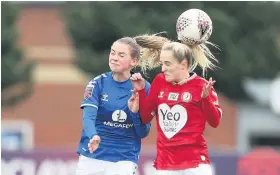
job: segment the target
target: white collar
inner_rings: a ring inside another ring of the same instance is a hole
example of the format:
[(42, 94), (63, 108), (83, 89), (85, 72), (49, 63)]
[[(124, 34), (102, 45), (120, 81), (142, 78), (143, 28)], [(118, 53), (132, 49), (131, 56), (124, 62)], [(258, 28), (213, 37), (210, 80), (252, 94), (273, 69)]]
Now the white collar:
[(180, 85), (184, 84), (189, 81), (195, 78), (197, 75), (196, 73), (192, 73), (194, 74), (189, 77), (177, 83), (176, 82), (172, 82), (172, 85)]

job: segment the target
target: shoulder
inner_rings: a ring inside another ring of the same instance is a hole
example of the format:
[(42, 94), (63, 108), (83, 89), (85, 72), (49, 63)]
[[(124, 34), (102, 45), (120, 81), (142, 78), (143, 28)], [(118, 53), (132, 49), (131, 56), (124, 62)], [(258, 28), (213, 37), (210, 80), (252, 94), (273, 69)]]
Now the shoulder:
[[(161, 83), (164, 83), (165, 82), (165, 78), (163, 73), (159, 73), (159, 75), (158, 73), (152, 81), (153, 87), (155, 84), (158, 85)], [(145, 84), (149, 86), (150, 87), (151, 86), (149, 82), (145, 80)]]
[(163, 73), (158, 73), (160, 74), (157, 74), (153, 80), (154, 81), (151, 83), (156, 84), (167, 82), (165, 80), (165, 77)]
[[(196, 75), (196, 77), (192, 80), (193, 84), (195, 84), (197, 86), (202, 87), (209, 82), (208, 80), (198, 75)], [(213, 86), (212, 89), (213, 90), (215, 91), (215, 89)]]
[(165, 77), (163, 73), (158, 73), (160, 74), (157, 74), (154, 80), (161, 80), (159, 81), (165, 80)]
[(110, 72), (107, 72), (96, 76), (92, 79), (89, 81), (89, 85), (100, 84), (105, 80), (107, 80), (110, 75)]
[(91, 80), (92, 81), (100, 81), (106, 79), (108, 79), (109, 75), (110, 77), (111, 72), (108, 72), (98, 75)]
[(204, 78), (198, 75), (197, 74), (196, 79), (197, 81), (201, 83), (208, 83), (208, 81)]
[(197, 85), (202, 86), (207, 83), (209, 82), (204, 78), (196, 74), (195, 75), (191, 81), (193, 83)]

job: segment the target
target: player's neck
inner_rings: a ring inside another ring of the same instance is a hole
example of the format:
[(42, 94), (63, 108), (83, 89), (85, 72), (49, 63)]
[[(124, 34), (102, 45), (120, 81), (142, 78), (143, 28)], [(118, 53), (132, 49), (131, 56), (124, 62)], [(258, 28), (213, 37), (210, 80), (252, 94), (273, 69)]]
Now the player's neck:
[(131, 75), (130, 72), (126, 72), (118, 73), (113, 72), (112, 75), (113, 79), (118, 82), (123, 82), (129, 79)]
[(178, 77), (178, 79), (174, 82), (172, 83), (174, 84), (181, 85), (187, 82), (190, 78), (190, 74), (188, 72), (180, 74), (182, 76)]
[(178, 77), (178, 80), (175, 82), (179, 84), (182, 82), (186, 80), (190, 77), (190, 75), (187, 71), (186, 73), (180, 75), (182, 76)]

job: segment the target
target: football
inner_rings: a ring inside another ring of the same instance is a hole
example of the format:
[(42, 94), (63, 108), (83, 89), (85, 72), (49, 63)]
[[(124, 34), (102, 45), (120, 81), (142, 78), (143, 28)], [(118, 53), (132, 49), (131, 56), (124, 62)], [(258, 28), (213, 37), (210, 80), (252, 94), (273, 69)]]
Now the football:
[(208, 14), (203, 11), (199, 9), (189, 9), (181, 14), (177, 19), (176, 28), (178, 40), (179, 40), (189, 45), (197, 45), (206, 42), (210, 37), (211, 36), (213, 27), (212, 26), (212, 21)]

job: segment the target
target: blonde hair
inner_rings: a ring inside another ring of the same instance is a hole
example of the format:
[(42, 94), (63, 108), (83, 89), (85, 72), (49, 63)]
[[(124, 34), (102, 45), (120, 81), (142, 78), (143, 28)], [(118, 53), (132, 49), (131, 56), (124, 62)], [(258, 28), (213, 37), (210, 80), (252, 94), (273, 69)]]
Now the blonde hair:
[(152, 69), (160, 66), (160, 55), (162, 48), (164, 44), (165, 43), (169, 41), (167, 38), (159, 36), (144, 34), (146, 35), (142, 35), (134, 37), (134, 38), (141, 48), (140, 57), (138, 64), (138, 65), (141, 69), (141, 70), (145, 72), (148, 69)]
[[(189, 67), (188, 68), (190, 73), (198, 66), (202, 68), (202, 73), (204, 77), (205, 74), (208, 68), (212, 70), (216, 67), (212, 61), (218, 62), (218, 61), (205, 44), (193, 45), (190, 46), (186, 43), (173, 42), (166, 38), (165, 37), (145, 34), (146, 35), (142, 35), (134, 37), (136, 41), (141, 47), (141, 51), (140, 58), (138, 66), (144, 71), (148, 69), (152, 69), (160, 66), (160, 54), (162, 50), (169, 50), (173, 52), (175, 58), (180, 62), (186, 59), (188, 62)], [(206, 43), (214, 46), (218, 48), (216, 45), (209, 42)]]

